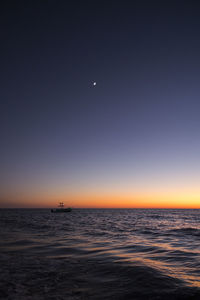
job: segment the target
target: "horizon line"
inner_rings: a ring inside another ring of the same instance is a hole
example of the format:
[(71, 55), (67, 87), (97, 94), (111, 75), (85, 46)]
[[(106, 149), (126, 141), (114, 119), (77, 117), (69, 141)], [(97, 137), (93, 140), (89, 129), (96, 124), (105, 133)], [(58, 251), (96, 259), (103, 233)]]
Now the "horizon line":
[[(199, 210), (200, 208), (194, 207), (70, 207), (74, 210), (79, 209), (103, 209), (107, 210), (112, 209), (125, 209), (129, 210), (138, 209), (167, 209), (180, 209), (178, 210), (185, 209), (193, 209)], [(53, 207), (0, 207), (0, 209), (51, 209), (55, 207)]]

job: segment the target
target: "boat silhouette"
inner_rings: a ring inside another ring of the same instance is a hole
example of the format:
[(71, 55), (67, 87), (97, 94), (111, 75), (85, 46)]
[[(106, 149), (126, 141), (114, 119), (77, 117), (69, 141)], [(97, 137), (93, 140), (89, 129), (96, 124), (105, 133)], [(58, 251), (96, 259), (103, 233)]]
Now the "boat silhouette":
[(57, 209), (51, 209), (51, 212), (54, 213), (60, 213), (71, 212), (72, 210), (72, 208), (68, 207), (69, 208), (64, 208), (64, 203), (62, 202), (60, 202)]

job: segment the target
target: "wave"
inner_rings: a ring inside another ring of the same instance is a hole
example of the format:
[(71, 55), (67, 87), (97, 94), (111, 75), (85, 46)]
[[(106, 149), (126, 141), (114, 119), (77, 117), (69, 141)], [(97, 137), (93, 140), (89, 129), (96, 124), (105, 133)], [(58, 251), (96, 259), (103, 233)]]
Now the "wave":
[(174, 233), (186, 235), (200, 236), (200, 229), (191, 227), (185, 227), (183, 228), (177, 228), (169, 230), (170, 233)]

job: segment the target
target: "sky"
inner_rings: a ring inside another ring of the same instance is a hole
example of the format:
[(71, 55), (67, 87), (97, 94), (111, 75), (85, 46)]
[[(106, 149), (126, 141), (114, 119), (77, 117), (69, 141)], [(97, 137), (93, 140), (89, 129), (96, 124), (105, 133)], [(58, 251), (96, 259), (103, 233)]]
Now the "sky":
[(1, 38), (0, 57), (1, 70), (0, 109), (0, 207), (52, 207), (62, 200), (67, 206), (78, 207), (97, 207), (200, 208), (200, 54), (200, 4), (195, 1), (52, 1), (5, 1), (1, 5), (0, 14)]

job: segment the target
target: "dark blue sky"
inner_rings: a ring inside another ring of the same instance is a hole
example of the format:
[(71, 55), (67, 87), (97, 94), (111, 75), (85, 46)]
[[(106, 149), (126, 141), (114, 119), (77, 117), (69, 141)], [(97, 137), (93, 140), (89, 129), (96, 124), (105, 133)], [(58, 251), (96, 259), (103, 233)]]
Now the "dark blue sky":
[[(149, 186), (153, 188), (188, 185), (193, 187), (200, 178), (199, 166), (200, 134), (200, 90), (199, 86), (200, 74), (200, 4), (196, 1), (73, 1), (19, 1), (2, 4), (0, 21), (1, 27), (1, 61), (0, 122), (1, 142), (0, 157), (2, 190), (45, 189), (67, 194), (69, 190), (80, 190), (111, 191), (130, 189), (132, 194)], [(97, 82), (96, 87), (92, 85), (93, 81)]]

